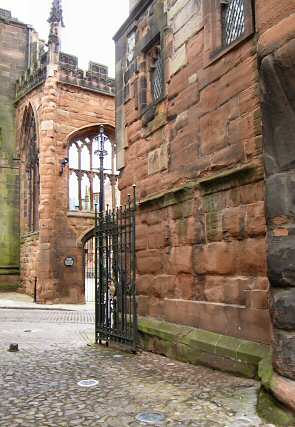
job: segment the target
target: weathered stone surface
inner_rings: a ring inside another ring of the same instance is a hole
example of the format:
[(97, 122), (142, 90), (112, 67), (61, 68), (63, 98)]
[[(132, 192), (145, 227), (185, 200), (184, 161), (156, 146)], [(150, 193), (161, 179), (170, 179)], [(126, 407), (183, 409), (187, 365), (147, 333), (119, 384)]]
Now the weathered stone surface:
[(0, 23), (0, 219), (0, 275), (6, 276), (19, 274), (19, 166), (16, 160), (18, 157), (17, 151), (18, 149), (15, 138), (15, 82), (24, 70), (27, 64), (26, 47), (28, 36), (28, 26), (19, 23), (15, 26), (15, 19), (9, 15), (6, 20), (2, 19)]
[(263, 59), (261, 68), (261, 72), (263, 93), (263, 114), (265, 126), (264, 136), (265, 146), (265, 162), (267, 175), (285, 171), (294, 167), (295, 159), (295, 151), (292, 142), (292, 137), (295, 131), (295, 111), (294, 107), (295, 93), (295, 86), (290, 82), (294, 81), (294, 75), (295, 63), (295, 41), (291, 41), (275, 53), (275, 57), (269, 56)]
[(274, 367), (279, 374), (292, 380), (295, 380), (295, 332), (287, 332), (279, 329), (275, 329), (274, 332), (273, 360)]
[[(275, 392), (269, 392), (262, 388), (259, 392), (258, 396), (258, 400), (257, 409), (258, 413), (265, 421), (271, 423), (266, 425), (266, 427), (272, 427), (276, 425), (283, 427), (289, 427), (294, 425), (295, 421), (294, 413), (288, 408), (285, 405), (281, 404)], [(283, 391), (279, 386), (277, 391), (281, 392)], [(281, 399), (284, 394), (280, 394)], [(277, 399), (273, 396), (276, 395)]]
[(264, 345), (259, 344), (231, 337), (227, 337), (213, 332), (203, 330), (152, 319), (139, 319), (139, 326), (140, 338), (146, 349), (158, 352), (164, 350), (165, 355), (184, 361), (188, 361), (194, 364), (205, 364), (222, 370), (239, 373), (245, 376), (256, 376), (259, 362), (270, 354), (270, 348)]
[[(269, 285), (266, 266), (266, 226), (264, 206), (264, 174), (262, 156), (262, 131), (255, 41), (251, 37), (226, 52), (223, 56), (208, 64), (208, 58), (216, 53), (207, 49), (220, 35), (215, 27), (208, 25), (212, 14), (216, 12), (215, 2), (192, 0), (165, 1), (153, 0), (135, 16), (131, 15), (115, 38), (117, 49), (117, 76), (119, 87), (117, 108), (119, 117), (123, 120), (117, 133), (120, 150), (124, 148), (125, 166), (121, 171), (119, 180), (123, 201), (134, 181), (137, 185), (139, 199), (137, 249), (139, 292), (139, 310), (141, 314), (189, 325), (197, 325), (223, 333), (270, 343), (270, 317), (268, 311), (268, 297)], [(155, 29), (161, 40), (161, 55), (164, 73), (163, 97), (155, 102), (152, 91), (151, 69), (151, 50), (157, 58), (158, 40)], [(126, 55), (126, 40), (135, 27), (136, 20), (135, 66), (129, 64)], [(169, 146), (169, 161), (161, 169), (159, 152), (162, 146)], [(121, 96), (127, 85), (135, 88), (131, 98)], [(123, 144), (126, 134), (128, 143)]]
[(170, 61), (170, 76), (174, 75), (175, 74), (183, 67), (187, 64), (187, 59), (186, 46), (184, 45), (178, 49), (173, 56)]
[(148, 156), (148, 173), (149, 175), (153, 174), (157, 172), (163, 171), (168, 168), (169, 157), (168, 152), (168, 145), (164, 144), (159, 148), (155, 150), (150, 152)]
[[(277, 398), (279, 400), (285, 404), (295, 412), (295, 381), (292, 381), (284, 377), (278, 375), (274, 373), (272, 377), (271, 383), (270, 386), (271, 390)], [(295, 423), (295, 419), (294, 417), (294, 421)]]
[(290, 196), (293, 190), (295, 182), (295, 175), (293, 169), (292, 171), (276, 174), (269, 176), (266, 180), (267, 191), (266, 198), (266, 210), (268, 221), (273, 224), (277, 217), (295, 217), (295, 204), (294, 198)]
[(279, 290), (273, 289), (271, 296), (271, 310), (273, 322), (276, 328), (280, 329), (289, 330), (295, 330), (295, 288), (287, 290)]
[(268, 258), (268, 276), (272, 286), (277, 287), (295, 286), (295, 236), (291, 236), (273, 237), (269, 236), (268, 243), (269, 241)]

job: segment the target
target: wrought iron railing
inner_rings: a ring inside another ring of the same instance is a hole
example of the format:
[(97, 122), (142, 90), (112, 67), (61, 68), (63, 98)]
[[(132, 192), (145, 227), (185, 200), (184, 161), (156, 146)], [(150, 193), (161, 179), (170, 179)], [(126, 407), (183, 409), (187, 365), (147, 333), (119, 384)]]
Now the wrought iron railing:
[(223, 35), (223, 43), (226, 47), (231, 44), (241, 36), (245, 31), (245, 0), (221, 0), (222, 6), (222, 13)]
[(95, 326), (96, 342), (103, 343), (113, 342), (129, 347), (132, 351), (136, 351), (137, 323), (136, 298), (136, 263), (135, 240), (135, 213), (136, 209), (135, 194), (134, 190), (134, 201), (129, 197), (126, 206), (116, 209), (98, 213), (96, 208), (95, 224), (96, 256), (95, 280), (96, 286), (95, 290), (96, 294), (96, 316)]

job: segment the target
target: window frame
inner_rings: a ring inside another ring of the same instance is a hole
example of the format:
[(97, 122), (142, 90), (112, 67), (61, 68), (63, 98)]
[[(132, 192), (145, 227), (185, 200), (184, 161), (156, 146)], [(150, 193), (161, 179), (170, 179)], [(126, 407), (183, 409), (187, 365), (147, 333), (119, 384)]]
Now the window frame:
[(222, 0), (206, 0), (205, 5), (205, 14), (206, 18), (205, 23), (205, 30), (207, 34), (206, 40), (207, 44), (205, 49), (207, 53), (206, 63), (209, 65), (228, 53), (253, 35), (255, 31), (255, 9), (253, 0), (244, 0), (245, 18), (245, 31), (238, 37), (228, 45), (224, 44), (223, 27), (223, 7)]
[[(166, 94), (165, 77), (165, 66), (164, 55), (162, 47), (162, 40), (161, 33), (157, 33), (141, 50), (143, 68), (144, 70), (139, 73), (139, 88), (138, 92), (139, 100), (138, 99), (140, 117), (142, 117), (144, 127), (149, 122), (154, 119), (157, 105), (161, 103), (165, 98)], [(156, 51), (161, 63), (161, 82), (162, 86), (161, 95), (155, 99), (153, 91), (153, 73), (155, 68), (154, 66), (156, 61), (155, 59)], [(145, 102), (142, 102), (142, 95), (145, 95)]]
[[(79, 214), (92, 214), (94, 213), (96, 201), (94, 199), (94, 181), (96, 176), (100, 180), (100, 173), (98, 168), (93, 169), (93, 159), (94, 155), (93, 146), (93, 142), (98, 135), (98, 133), (90, 132), (88, 133), (82, 132), (74, 135), (76, 136), (70, 140), (68, 144), (68, 157), (69, 161), (67, 187), (68, 188), (67, 195), (68, 211), (72, 214), (78, 213)], [(112, 190), (112, 204), (116, 203), (116, 190), (118, 183), (118, 174), (115, 167), (116, 159), (116, 146), (112, 138), (106, 133), (106, 135), (112, 148), (111, 163), (112, 169), (104, 169), (104, 176), (105, 188), (106, 186), (106, 180), (109, 180)], [(79, 207), (75, 209), (71, 209), (70, 196), (70, 181), (72, 173), (76, 175), (78, 184), (78, 195)], [(89, 209), (83, 208), (83, 202), (86, 203), (82, 196), (82, 181), (85, 174), (89, 181), (90, 188), (89, 199)], [(78, 154), (78, 169), (70, 166), (70, 150), (72, 146), (76, 146)], [(81, 154), (84, 147), (87, 147), (89, 154), (89, 159), (90, 165), (89, 170), (82, 169), (82, 161)], [(82, 141), (82, 145), (79, 147), (78, 141)], [(98, 202), (99, 192), (97, 198), (97, 204)]]

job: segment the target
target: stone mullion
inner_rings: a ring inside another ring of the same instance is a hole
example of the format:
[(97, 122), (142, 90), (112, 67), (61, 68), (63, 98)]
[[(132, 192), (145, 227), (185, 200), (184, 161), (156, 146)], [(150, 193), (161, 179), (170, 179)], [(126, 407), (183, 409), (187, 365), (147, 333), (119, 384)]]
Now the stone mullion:
[(79, 207), (80, 212), (82, 209), (82, 191), (81, 187), (82, 179), (81, 162), (81, 157), (82, 147), (79, 146), (78, 151), (78, 171), (77, 175), (78, 179), (78, 191)]
[(93, 179), (94, 175), (92, 171), (93, 169), (93, 155), (92, 138), (88, 146), (90, 157), (90, 172), (88, 178), (89, 176), (90, 186), (90, 208), (91, 212), (94, 208), (93, 197)]
[(29, 189), (28, 193), (29, 205), (29, 213), (28, 220), (29, 232), (32, 232), (33, 230), (33, 189), (32, 180), (33, 182), (32, 175), (32, 169), (30, 166), (29, 175)]

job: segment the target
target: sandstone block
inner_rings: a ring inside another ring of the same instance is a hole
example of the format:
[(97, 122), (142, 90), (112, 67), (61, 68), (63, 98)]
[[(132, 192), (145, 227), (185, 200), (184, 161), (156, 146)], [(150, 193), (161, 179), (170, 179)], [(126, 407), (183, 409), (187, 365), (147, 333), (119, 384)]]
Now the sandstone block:
[(245, 230), (248, 236), (251, 237), (262, 235), (265, 235), (266, 231), (266, 224), (265, 215), (264, 202), (259, 202), (254, 204), (249, 205), (246, 207), (246, 211)]
[[(157, 289), (158, 294), (163, 298), (172, 298), (175, 296), (176, 282), (176, 275), (163, 274), (161, 275), (154, 276), (152, 289)], [(150, 289), (150, 291), (154, 292), (154, 291)]]
[(193, 254), (193, 266), (195, 273), (200, 274), (235, 275), (236, 267), (236, 261), (237, 257), (235, 245), (231, 242), (226, 243), (224, 242), (218, 242), (216, 243), (211, 243), (207, 245), (198, 245), (194, 247)]
[(186, 273), (190, 274), (192, 271), (192, 246), (181, 246), (179, 247), (173, 247), (170, 255), (168, 259), (168, 264), (166, 264), (165, 272), (170, 272), (171, 274)]
[(162, 271), (162, 263), (160, 255), (159, 257), (159, 252), (154, 250), (153, 251), (149, 250), (140, 253), (140, 256), (138, 256), (137, 263), (138, 272), (143, 275), (150, 274), (160, 274)]
[(187, 64), (187, 57), (186, 46), (184, 45), (178, 49), (173, 56), (170, 61), (170, 68), (169, 66), (170, 72), (170, 76), (172, 76), (175, 74), (182, 68)]
[(161, 145), (161, 147), (156, 149), (149, 153), (148, 158), (148, 175), (150, 175), (164, 170), (168, 168), (169, 157), (168, 150), (168, 144), (166, 143)]
[(224, 239), (243, 237), (244, 231), (244, 211), (241, 207), (237, 207), (235, 208), (227, 209), (223, 212), (222, 221), (222, 228)]
[(203, 24), (203, 18), (201, 13), (197, 13), (193, 15), (192, 15), (188, 22), (187, 20), (186, 25), (181, 28), (175, 33), (174, 40), (174, 46), (175, 50), (179, 49), (179, 47), (189, 40), (189, 39), (201, 29)]
[(236, 255), (237, 257), (237, 266), (239, 274), (256, 275), (266, 275), (266, 239), (247, 239), (237, 243), (236, 249), (237, 251)]
[(252, 309), (268, 309), (269, 305), (269, 293), (268, 291), (258, 290), (246, 290), (244, 291), (245, 297), (245, 303), (246, 307), (248, 307)]

